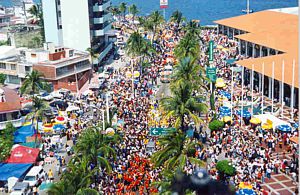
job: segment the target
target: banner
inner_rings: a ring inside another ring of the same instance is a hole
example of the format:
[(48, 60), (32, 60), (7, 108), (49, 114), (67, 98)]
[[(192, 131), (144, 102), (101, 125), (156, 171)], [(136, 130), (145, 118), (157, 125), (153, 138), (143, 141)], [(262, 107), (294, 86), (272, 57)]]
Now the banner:
[(160, 8), (163, 9), (169, 8), (168, 7), (168, 0), (160, 0)]

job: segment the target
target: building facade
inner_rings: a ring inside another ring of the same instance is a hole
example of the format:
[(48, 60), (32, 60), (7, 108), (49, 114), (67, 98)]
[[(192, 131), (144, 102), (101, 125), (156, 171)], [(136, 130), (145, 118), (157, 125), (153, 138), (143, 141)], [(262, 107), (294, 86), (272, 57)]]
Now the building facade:
[(111, 4), (110, 0), (78, 0), (74, 1), (66, 0), (43, 0), (43, 9), (46, 42), (52, 42), (57, 45), (73, 48), (77, 50), (84, 51), (88, 48), (92, 48), (99, 54), (99, 58), (93, 63), (99, 63), (107, 54), (112, 48), (112, 44), (108, 40), (107, 32), (111, 29), (111, 15), (108, 10)]
[(16, 91), (13, 90), (6, 87), (0, 87), (0, 130), (5, 129), (7, 123), (10, 122), (16, 127), (18, 127), (22, 126), (23, 120), (20, 113), (21, 107), (20, 98)]
[(239, 54), (247, 58), (236, 62), (236, 63), (244, 68), (245, 85), (249, 85), (253, 77), (254, 89), (271, 98), (276, 102), (281, 103), (292, 108), (297, 108), (299, 104), (298, 63), (298, 11), (294, 10), (298, 8), (287, 8), (289, 9), (268, 10), (246, 15), (215, 21), (218, 25), (218, 33), (226, 35), (231, 39), (235, 40), (238, 44), (238, 50)]
[(0, 54), (0, 73), (7, 75), (6, 84), (13, 84), (19, 86), (24, 80), (27, 74), (31, 74), (32, 70), (36, 70), (40, 72), (44, 75), (45, 80), (51, 83), (55, 91), (61, 88), (65, 88), (70, 90), (76, 92), (87, 82), (90, 76), (91, 72), (91, 67), (89, 54), (87, 52), (83, 52), (68, 48), (64, 47), (58, 47), (51, 43), (45, 43), (43, 49), (20, 49), (18, 50), (12, 47), (7, 48), (7, 52), (5, 52), (6, 58), (1, 58)]

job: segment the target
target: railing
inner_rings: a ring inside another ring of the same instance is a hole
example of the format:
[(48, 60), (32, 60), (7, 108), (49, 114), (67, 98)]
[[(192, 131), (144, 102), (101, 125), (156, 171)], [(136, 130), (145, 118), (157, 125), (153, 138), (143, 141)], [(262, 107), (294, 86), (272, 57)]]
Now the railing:
[(107, 45), (105, 49), (101, 52), (98, 58), (98, 61), (102, 61), (102, 60), (112, 48), (113, 46), (113, 44), (111, 43)]
[(111, 3), (112, 2), (109, 1), (105, 2), (101, 5), (99, 5), (97, 4), (93, 6), (93, 12), (98, 12), (106, 10), (111, 4)]
[(13, 125), (13, 126), (17, 128), (22, 126), (23, 122), (24, 122), (23, 118), (19, 118), (21, 119), (12, 120), (8, 121), (0, 122), (0, 130), (6, 129), (5, 128), (7, 123), (11, 122)]

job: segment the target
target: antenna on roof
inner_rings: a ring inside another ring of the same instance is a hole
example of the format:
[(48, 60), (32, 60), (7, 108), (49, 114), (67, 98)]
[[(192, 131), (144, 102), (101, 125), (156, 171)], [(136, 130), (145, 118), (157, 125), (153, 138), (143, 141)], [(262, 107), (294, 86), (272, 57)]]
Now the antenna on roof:
[(246, 10), (242, 10), (242, 12), (245, 12), (247, 14), (251, 13), (254, 11), (250, 9), (250, 0), (247, 0), (247, 9)]

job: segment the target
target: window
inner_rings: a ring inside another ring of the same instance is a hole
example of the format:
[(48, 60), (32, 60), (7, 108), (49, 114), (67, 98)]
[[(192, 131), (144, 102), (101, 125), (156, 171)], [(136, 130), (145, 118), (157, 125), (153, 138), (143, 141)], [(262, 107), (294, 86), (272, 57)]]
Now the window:
[(32, 53), (31, 56), (33, 58), (37, 57), (36, 56), (36, 54)]
[(29, 66), (25, 66), (25, 70), (26, 72), (30, 72), (31, 71), (31, 67)]
[(7, 121), (6, 113), (4, 114), (0, 114), (0, 122)]
[(11, 70), (16, 70), (16, 65), (15, 64), (11, 64)]
[(6, 69), (6, 64), (4, 63), (0, 63), (0, 69)]

